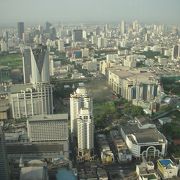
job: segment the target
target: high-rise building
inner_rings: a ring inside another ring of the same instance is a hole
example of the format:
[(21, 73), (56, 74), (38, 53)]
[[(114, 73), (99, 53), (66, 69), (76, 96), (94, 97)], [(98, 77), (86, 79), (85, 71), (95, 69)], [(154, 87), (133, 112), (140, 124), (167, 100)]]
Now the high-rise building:
[(71, 132), (73, 136), (77, 137), (78, 151), (78, 155), (81, 156), (88, 154), (90, 155), (94, 147), (94, 131), (93, 112), (93, 104), (92, 99), (87, 91), (88, 90), (84, 87), (79, 87), (70, 97), (70, 108), (71, 128)]
[(121, 33), (123, 36), (126, 32), (126, 25), (125, 21), (121, 21)]
[(49, 83), (50, 76), (49, 69), (49, 53), (47, 47), (48, 46), (38, 45), (36, 48), (32, 49), (30, 47), (23, 50), (23, 69), (24, 79), (24, 83), (30, 83), (34, 84), (41, 83)]
[(19, 87), (15, 88), (16, 90), (16, 92), (12, 92), (9, 96), (12, 114), (13, 118), (17, 119), (25, 117), (30, 117), (36, 115), (53, 114), (53, 102), (52, 85), (48, 84), (36, 84), (38, 85), (28, 86), (27, 88), (25, 84), (24, 87)]
[(73, 30), (72, 38), (74, 42), (82, 42), (83, 40), (83, 31), (81, 30)]
[(93, 107), (92, 100), (88, 93), (86, 88), (84, 87), (78, 87), (76, 91), (72, 94), (70, 96), (70, 111), (71, 127), (71, 133), (73, 133), (76, 137), (77, 135), (77, 120), (79, 117), (80, 109), (82, 108), (86, 108), (88, 109), (91, 116), (92, 116), (93, 111)]
[(18, 25), (17, 29), (18, 27), (18, 38), (22, 40), (23, 39), (24, 29), (24, 22), (18, 22), (17, 27)]
[(5, 142), (4, 136), (1, 126), (0, 129), (0, 179), (3, 180), (9, 180), (9, 172), (8, 165), (8, 161), (6, 153)]
[(31, 83), (34, 84), (41, 82), (44, 83), (48, 83), (50, 79), (49, 68), (49, 53), (47, 47), (48, 46), (39, 45), (31, 51), (31, 66), (32, 70), (31, 79)]
[(92, 115), (90, 113), (88, 108), (83, 108), (79, 110), (81, 111), (80, 112), (79, 117), (77, 120), (77, 134), (78, 150), (78, 154), (79, 156), (83, 156), (87, 154), (91, 155), (92, 152), (94, 147), (94, 124)]
[(65, 50), (64, 43), (65, 42), (61, 39), (59, 39), (58, 42), (58, 51), (62, 52), (63, 51)]
[(97, 44), (98, 48), (106, 48), (107, 46), (107, 39), (102, 37), (99, 37), (97, 40)]
[(173, 45), (172, 54), (172, 59), (176, 59), (180, 57), (180, 45), (175, 45), (174, 47)]
[(51, 23), (47, 22), (45, 24), (45, 29), (46, 33), (49, 33), (50, 31), (50, 27), (53, 25)]
[(29, 83), (30, 83), (30, 79), (32, 71), (31, 66), (31, 48), (29, 47), (27, 47), (22, 50), (23, 66), (23, 70), (24, 84)]

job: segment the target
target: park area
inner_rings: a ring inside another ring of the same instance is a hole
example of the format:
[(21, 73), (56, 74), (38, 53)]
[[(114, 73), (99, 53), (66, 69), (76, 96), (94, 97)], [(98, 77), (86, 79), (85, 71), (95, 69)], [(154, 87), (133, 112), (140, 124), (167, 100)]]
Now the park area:
[(0, 55), (0, 66), (8, 66), (8, 67), (13, 69), (22, 68), (22, 58), (20, 54), (7, 54), (5, 55)]

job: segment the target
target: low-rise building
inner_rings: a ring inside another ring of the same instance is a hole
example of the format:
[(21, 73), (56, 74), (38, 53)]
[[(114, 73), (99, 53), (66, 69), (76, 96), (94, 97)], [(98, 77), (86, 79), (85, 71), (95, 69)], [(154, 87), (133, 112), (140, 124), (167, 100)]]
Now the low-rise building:
[(138, 177), (138, 180), (159, 180), (160, 178), (155, 171), (153, 162), (144, 162), (139, 165), (136, 165), (136, 173)]
[(160, 175), (163, 179), (170, 179), (174, 177), (177, 177), (178, 173), (178, 167), (169, 159), (161, 159), (157, 161), (157, 169)]
[(121, 134), (129, 149), (133, 155), (134, 157), (138, 158), (159, 157), (163, 156), (163, 158), (166, 154), (167, 148), (167, 141), (164, 135), (158, 131), (154, 124), (152, 124), (136, 122), (138, 120), (131, 122), (130, 121), (127, 125), (123, 126), (120, 128)]
[(132, 159), (132, 154), (129, 150), (125, 142), (119, 134), (120, 133), (116, 130), (113, 130), (111, 132), (110, 131), (111, 137), (113, 141), (115, 148), (118, 158), (119, 162), (130, 162)]
[(103, 164), (109, 164), (113, 163), (115, 159), (114, 156), (114, 155), (110, 149), (110, 147), (106, 139), (106, 136), (103, 134), (99, 134), (97, 137), (97, 139), (99, 147), (100, 152), (101, 160)]

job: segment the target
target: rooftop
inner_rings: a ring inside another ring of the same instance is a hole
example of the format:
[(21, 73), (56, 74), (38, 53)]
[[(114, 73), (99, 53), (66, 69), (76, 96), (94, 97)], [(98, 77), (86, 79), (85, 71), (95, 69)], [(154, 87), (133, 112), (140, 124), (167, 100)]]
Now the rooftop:
[(164, 167), (167, 168), (171, 168), (174, 164), (170, 159), (162, 159), (160, 160), (157, 161)]
[(118, 70), (117, 68), (114, 68), (110, 69), (110, 72), (113, 73), (118, 76), (122, 79), (126, 79), (130, 81), (134, 81), (146, 83), (154, 83), (155, 80), (156, 82), (156, 77), (153, 73), (145, 71), (136, 70), (136, 69), (134, 70), (126, 69), (118, 66)]
[(159, 143), (160, 142), (165, 142), (165, 138), (157, 129), (157, 128), (153, 127), (155, 128), (150, 127), (152, 128), (139, 128), (137, 124), (133, 123), (135, 124), (130, 124), (123, 126), (122, 127), (122, 128), (126, 135), (130, 135), (129, 136), (133, 142), (138, 144), (139, 143), (155, 142)]
[(43, 180), (44, 178), (44, 168), (42, 167), (25, 167), (21, 169), (21, 171), (20, 180)]
[(28, 119), (28, 121), (45, 121), (48, 120), (46, 121), (51, 120), (68, 120), (68, 114), (53, 114), (51, 115), (40, 115), (34, 116)]

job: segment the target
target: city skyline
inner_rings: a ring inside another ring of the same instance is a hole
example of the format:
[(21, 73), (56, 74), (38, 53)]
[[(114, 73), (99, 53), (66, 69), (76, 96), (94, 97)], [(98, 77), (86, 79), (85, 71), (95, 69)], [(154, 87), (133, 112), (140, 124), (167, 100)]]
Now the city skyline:
[[(13, 24), (18, 21), (24, 21), (28, 23), (41, 23), (45, 21), (51, 21), (78, 22), (84, 21), (97, 22), (111, 22), (109, 21), (117, 22), (123, 19), (130, 21), (137, 19), (142, 22), (160, 22), (169, 24), (180, 24), (179, 16), (179, 12), (178, 8), (180, 7), (180, 1), (176, 0), (169, 1), (167, 0), (160, 0), (156, 1), (154, 0), (150, 1), (146, 0), (114, 0), (110, 1), (106, 0), (99, 0), (97, 1), (93, 0), (89, 1), (77, 0), (78, 1), (64, 0), (61, 1), (55, 0), (47, 2), (40, 0), (35, 2), (35, 0), (28, 1), (20, 0), (11, 1), (9, 0), (0, 0), (0, 20), (1, 24)], [(7, 9), (10, 13), (7, 13)]]

